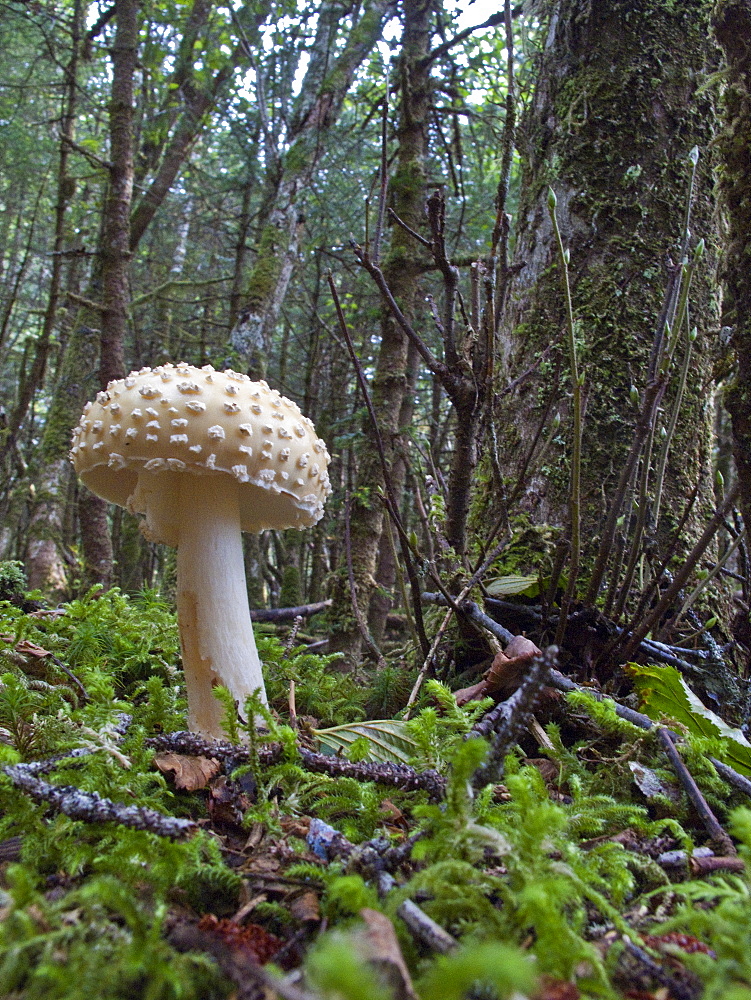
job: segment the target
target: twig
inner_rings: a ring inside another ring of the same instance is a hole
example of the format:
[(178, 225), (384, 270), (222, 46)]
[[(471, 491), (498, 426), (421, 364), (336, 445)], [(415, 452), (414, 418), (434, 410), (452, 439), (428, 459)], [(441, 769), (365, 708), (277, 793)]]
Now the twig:
[(683, 981), (665, 970), (642, 948), (634, 943), (625, 935), (622, 939), (626, 949), (632, 957), (638, 961), (653, 978), (669, 991), (671, 997), (675, 1000), (697, 1000), (701, 992), (701, 987), (688, 985)]
[(569, 496), (570, 540), (570, 554), (568, 580), (561, 606), (559, 622), (556, 635), (556, 642), (560, 643), (563, 639), (568, 610), (575, 593), (580, 564), (581, 548), (581, 454), (582, 432), (582, 379), (579, 375), (575, 324), (568, 268), (568, 253), (564, 246), (556, 214), (557, 199), (553, 189), (549, 188), (548, 207), (559, 255), (565, 302), (565, 309), (572, 396), (572, 449)]
[(737, 852), (730, 837), (720, 825), (678, 752), (671, 732), (662, 726), (658, 726), (656, 732), (688, 796), (698, 813), (707, 831), (714, 842), (722, 847), (724, 853), (734, 856)]
[(727, 495), (724, 501), (715, 513), (691, 551), (677, 571), (673, 580), (653, 609), (646, 615), (643, 620), (634, 630), (630, 642), (623, 651), (623, 657), (627, 659), (634, 655), (640, 643), (662, 618), (677, 597), (727, 515), (732, 508), (739, 493), (739, 484), (735, 483)]
[(399, 217), (393, 209), (388, 207), (388, 218), (395, 223), (424, 247), (430, 249), (432, 245), (431, 241), (424, 237), (419, 233), (413, 229)]
[(382, 438), (362, 366), (355, 350), (340, 303), (333, 277), (330, 272), (327, 277), (341, 331), (344, 337), (371, 422), (384, 479), (387, 508), (398, 533), (412, 593), (415, 625), (424, 656), (430, 646), (425, 630), (420, 601), (420, 586), (415, 567), (411, 556), (409, 539), (400, 518)]
[[(599, 701), (611, 705), (619, 717), (646, 731), (650, 731), (655, 728), (655, 723), (647, 716), (634, 710), (595, 690), (583, 688), (554, 668), (550, 668), (546, 681), (548, 685), (566, 693), (577, 691), (584, 691)], [(472, 602), (464, 601), (463, 612), (485, 627), (493, 634), (503, 641), (509, 641), (506, 637), (511, 635), (511, 633), (479, 610)], [(741, 791), (751, 797), (751, 781), (727, 765), (713, 758), (709, 758), (719, 774)]]
[(731, 767), (713, 757), (708, 758), (719, 774), (737, 789), (751, 798), (751, 780), (747, 777), (738, 773)]
[(293, 623), (289, 633), (286, 638), (284, 643), (283, 652), (284, 657), (288, 657), (294, 647), (297, 637), (297, 635), (304, 622), (304, 617), (301, 615), (296, 615), (293, 620)]
[(331, 606), (332, 600), (328, 599), (320, 602), (288, 608), (256, 609), (252, 609), (250, 613), (252, 621), (263, 622), (274, 622), (312, 616)]
[(372, 257), (376, 262), (380, 262), (380, 246), (383, 230), (388, 188), (388, 137), (389, 81), (388, 62), (386, 68), (381, 127), (381, 153), (378, 206), (375, 232), (372, 247)]
[[(406, 705), (404, 718), (408, 720), (411, 709), (414, 705), (438, 646), (451, 619), (454, 608), (450, 608), (443, 620), (435, 636), (428, 655), (425, 659), (416, 679)], [(507, 540), (503, 539), (482, 562), (473, 574), (456, 599), (455, 604), (458, 607), (482, 577), (487, 568), (507, 544)], [(427, 594), (422, 594), (422, 600), (428, 600)]]
[(500, 319), (506, 299), (510, 274), (508, 249), (510, 225), (510, 217), (506, 213), (515, 140), (516, 124), (516, 93), (514, 73), (515, 52), (510, 0), (504, 0), (504, 19), (506, 50), (506, 90), (504, 123), (501, 141), (501, 167), (496, 196), (496, 219), (491, 240), (491, 257), (498, 260), (499, 279), (496, 283), (495, 298), (493, 309), (494, 328), (498, 329)]
[[(406, 791), (425, 790), (433, 800), (439, 800), (445, 795), (445, 779), (434, 770), (418, 771), (404, 764), (353, 762), (341, 757), (314, 752), (298, 746), (298, 750), (303, 766), (311, 772), (326, 774), (332, 777), (351, 777), (361, 781), (374, 781)], [(247, 748), (224, 741), (206, 740), (195, 734), (184, 731), (177, 732), (147, 739), (146, 745), (156, 750), (163, 750), (190, 755), (214, 757), (222, 762), (226, 771), (230, 771), (248, 762), (250, 754)], [(282, 747), (277, 743), (267, 743), (256, 747), (260, 765), (267, 767), (281, 759)]]
[(84, 702), (88, 702), (88, 694), (83, 684), (69, 668), (57, 657), (52, 654), (48, 654), (50, 659), (59, 669), (63, 671), (76, 686), (80, 689)]
[(411, 900), (407, 899), (397, 908), (397, 913), (420, 943), (441, 954), (446, 954), (456, 949), (460, 943), (446, 931)]
[(6, 765), (3, 769), (14, 784), (37, 802), (46, 802), (55, 810), (75, 819), (90, 823), (113, 822), (138, 830), (150, 832), (171, 839), (180, 839), (192, 833), (197, 825), (191, 820), (167, 816), (149, 808), (130, 805), (126, 806), (102, 797), (97, 792), (86, 792), (74, 786), (56, 786), (34, 776), (26, 764)]
[(472, 733), (481, 736), (492, 736), (491, 748), (485, 761), (476, 771), (472, 780), (473, 787), (477, 789), (498, 781), (503, 773), (504, 761), (532, 713), (541, 688), (545, 685), (550, 671), (556, 667), (558, 650), (557, 646), (550, 646), (540, 655), (534, 657), (520, 686), (507, 700), (501, 703), (473, 727)]

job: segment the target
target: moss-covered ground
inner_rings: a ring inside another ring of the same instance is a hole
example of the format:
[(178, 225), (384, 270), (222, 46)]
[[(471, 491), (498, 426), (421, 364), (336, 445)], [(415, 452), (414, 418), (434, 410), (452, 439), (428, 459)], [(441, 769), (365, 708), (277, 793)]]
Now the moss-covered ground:
[[(734, 772), (751, 773), (738, 736), (701, 727), (702, 712), (694, 706), (670, 719), (680, 755), (700, 794), (691, 799), (669, 759), (660, 726), (637, 725), (585, 692), (562, 693), (552, 682), (535, 692), (510, 735), (486, 713), (518, 688), (531, 662), (498, 659), (483, 683), (488, 696), (459, 707), (451, 691), (461, 668), (478, 678), (487, 664), (453, 650), (450, 631), (442, 648), (453, 668), (425, 685), (411, 721), (402, 713), (415, 673), (408, 649), (396, 651), (381, 674), (342, 675), (332, 663), (262, 626), (257, 629), (272, 710), (261, 733), (244, 725), (227, 703), (228, 743), (211, 745), (186, 733), (178, 635), (172, 611), (156, 594), (95, 593), (52, 610), (24, 595), (17, 567), (4, 567), (0, 611), (0, 996), (10, 998), (322, 998), (417, 998), (512, 997), (751, 998), (751, 958), (746, 941), (751, 912), (751, 809), (743, 792), (727, 782), (709, 758), (729, 761)], [(655, 713), (655, 691), (674, 697), (658, 666), (629, 672), (606, 662), (584, 676), (581, 622), (556, 662), (581, 684)], [(483, 731), (506, 760), (480, 771), (489, 747)]]

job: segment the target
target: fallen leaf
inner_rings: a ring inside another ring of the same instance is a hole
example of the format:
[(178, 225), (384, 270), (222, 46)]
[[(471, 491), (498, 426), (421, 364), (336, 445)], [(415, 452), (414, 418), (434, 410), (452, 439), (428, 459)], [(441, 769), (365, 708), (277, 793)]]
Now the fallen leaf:
[(533, 641), (522, 635), (515, 635), (504, 649), (505, 656), (510, 660), (523, 656), (529, 656), (540, 655), (541, 651)]
[(414, 989), (409, 972), (402, 954), (393, 924), (387, 916), (373, 909), (363, 908), (359, 914), (365, 925), (359, 932), (357, 936), (365, 957), (385, 979), (395, 1000), (418, 1000)]
[(404, 814), (391, 800), (387, 798), (380, 803), (379, 810), (379, 814), (383, 817), (385, 821), (399, 827), (406, 829), (408, 824)]
[(216, 776), (221, 770), (221, 764), (216, 759), (199, 756), (191, 756), (166, 752), (156, 754), (154, 758), (154, 765), (163, 773), (172, 775), (176, 789), (194, 791), (205, 788), (210, 780)]
[(458, 706), (462, 706), (473, 700), (478, 700), (484, 697), (488, 692), (488, 682), (484, 679), (478, 683), (463, 689), (457, 690), (454, 694), (455, 699)]
[(675, 802), (680, 801), (680, 791), (676, 784), (664, 782), (655, 771), (635, 761), (631, 761), (628, 765), (633, 775), (634, 782), (647, 799), (661, 795)]
[(24, 655), (30, 655), (39, 658), (43, 658), (52, 654), (41, 646), (29, 640), (20, 640), (15, 646), (16, 651)]
[(474, 685), (460, 690), (454, 693), (457, 704), (461, 706), (473, 700), (477, 700), (491, 694), (510, 694), (518, 688), (526, 673), (533, 657), (541, 653), (540, 649), (530, 640), (520, 634), (511, 640), (503, 651), (496, 654), (490, 667), (484, 675), (481, 681)]

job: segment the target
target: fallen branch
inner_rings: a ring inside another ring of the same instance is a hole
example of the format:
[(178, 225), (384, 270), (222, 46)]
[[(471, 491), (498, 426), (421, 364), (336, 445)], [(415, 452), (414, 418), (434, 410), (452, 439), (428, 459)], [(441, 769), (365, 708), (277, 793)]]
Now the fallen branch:
[[(360, 781), (373, 781), (406, 791), (426, 790), (432, 800), (439, 800), (445, 796), (445, 779), (434, 770), (419, 771), (407, 765), (382, 762), (353, 762), (343, 758), (311, 751), (299, 746), (298, 750), (303, 766), (311, 772), (326, 774), (332, 777), (351, 777)], [(250, 754), (247, 748), (224, 741), (209, 741), (189, 732), (180, 731), (146, 740), (146, 744), (154, 749), (199, 756), (215, 757), (224, 764), (225, 770), (230, 771), (248, 762)], [(281, 759), (282, 747), (279, 743), (262, 744), (258, 749), (259, 762), (263, 766), (269, 766)]]
[(319, 602), (290, 608), (260, 609), (251, 609), (250, 616), (252, 621), (261, 622), (276, 622), (294, 619), (298, 617), (310, 617), (322, 611), (331, 606), (332, 602), (330, 599)]
[(730, 837), (719, 823), (682, 759), (676, 747), (672, 733), (663, 726), (659, 726), (657, 730), (658, 736), (673, 767), (676, 772), (687, 795), (697, 811), (710, 837), (725, 854), (731, 856), (737, 853)]
[(180, 839), (192, 833), (197, 825), (191, 820), (166, 816), (150, 808), (119, 804), (102, 797), (97, 792), (86, 792), (74, 786), (55, 786), (35, 776), (34, 765), (6, 765), (3, 769), (14, 784), (36, 801), (46, 803), (56, 811), (64, 814), (73, 819), (90, 823), (113, 822), (138, 830), (150, 832), (172, 839)]
[(412, 934), (420, 943), (441, 954), (446, 954), (454, 950), (459, 946), (459, 942), (430, 917), (416, 904), (411, 900), (407, 899), (398, 907), (397, 912)]

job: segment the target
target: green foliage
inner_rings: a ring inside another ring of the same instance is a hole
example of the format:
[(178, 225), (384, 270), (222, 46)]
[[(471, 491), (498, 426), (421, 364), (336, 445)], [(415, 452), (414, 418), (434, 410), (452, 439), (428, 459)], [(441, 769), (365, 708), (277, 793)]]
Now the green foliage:
[[(416, 742), (410, 737), (409, 724), (399, 720), (388, 720), (375, 720), (324, 729), (314, 729), (313, 733), (322, 745), (324, 752), (344, 753), (352, 759), (398, 763), (408, 763), (416, 748)], [(353, 757), (351, 751), (358, 747), (357, 758)]]
[(8, 561), (0, 562), (0, 601), (13, 601), (23, 597), (27, 584), (23, 563), (13, 560)]
[(416, 676), (416, 671), (405, 668), (403, 663), (389, 664), (377, 671), (370, 679), (370, 685), (365, 706), (366, 717), (371, 719), (386, 718), (393, 718), (405, 705)]
[(380, 909), (378, 897), (372, 886), (367, 885), (360, 875), (342, 875), (329, 882), (324, 900), (326, 914), (332, 920), (339, 918), (355, 916), (364, 908)]
[(656, 935), (676, 930), (694, 936), (711, 947), (713, 956), (699, 952), (689, 955), (681, 954), (681, 959), (698, 974), (704, 986), (703, 1000), (725, 1000), (729, 997), (739, 1000), (751, 999), (751, 954), (748, 947), (748, 928), (751, 921), (751, 879), (749, 875), (751, 859), (751, 810), (743, 806), (732, 813), (731, 832), (740, 841), (739, 853), (747, 865), (743, 875), (718, 874), (705, 881), (693, 881), (672, 887), (671, 891), (684, 901), (673, 917), (653, 930)]
[(470, 731), (472, 726), (488, 709), (493, 702), (491, 698), (470, 702), (465, 706), (459, 707), (453, 694), (448, 687), (435, 679), (430, 679), (425, 686), (425, 694), (437, 703), (437, 707), (429, 706), (422, 709), (407, 725), (407, 730), (416, 747), (410, 762), (419, 769), (435, 768), (441, 771), (445, 768), (453, 753)]
[(690, 688), (680, 673), (673, 666), (641, 666), (632, 663), (628, 669), (634, 679), (635, 687), (640, 696), (642, 708), (655, 721), (666, 720), (676, 722), (687, 729), (690, 734), (715, 740), (717, 757), (744, 775), (751, 775), (751, 745), (741, 731), (729, 726), (720, 717), (705, 706)]
[[(492, 786), (473, 795), (470, 780), (487, 751), (483, 740), (467, 740), (454, 753), (445, 806), (425, 805), (415, 808), (425, 834), (412, 851), (414, 856), (429, 863), (394, 895), (394, 907), (403, 897), (419, 898), (426, 911), (454, 935), (519, 944), (532, 933), (535, 942), (531, 945), (541, 971), (568, 979), (580, 962), (588, 963), (602, 989), (608, 980), (599, 952), (585, 939), (593, 908), (623, 932), (627, 930), (619, 911), (637, 888), (635, 872), (643, 870), (642, 862), (619, 844), (601, 835), (628, 827), (647, 831), (654, 836), (665, 824), (650, 821), (645, 809), (589, 792), (589, 784), (572, 771), (567, 777), (572, 802), (565, 804), (552, 801), (539, 771), (533, 767), (519, 768), (514, 757), (507, 758), (505, 783), (510, 794), (509, 802), (495, 803)], [(492, 867), (494, 857), (507, 873), (501, 878)], [(603, 838), (582, 848), (581, 841), (593, 837)]]
[(311, 984), (318, 994), (327, 1000), (392, 1000), (391, 993), (379, 979), (375, 971), (352, 945), (352, 941), (347, 935), (333, 933), (326, 936), (311, 952), (306, 963), (306, 972)]
[(6, 673), (0, 676), (0, 737), (14, 748), (22, 761), (47, 756), (70, 728), (58, 714), (69, 706), (65, 694), (70, 694), (69, 689), (38, 683), (36, 687), (31, 686), (34, 682), (22, 676)]
[(499, 1000), (517, 994), (527, 994), (533, 989), (535, 978), (530, 961), (520, 950), (492, 942), (470, 944), (451, 954), (438, 957), (418, 983), (419, 994), (422, 1000), (461, 1000), (479, 987), (490, 986)]
[(175, 885), (184, 892), (191, 907), (199, 913), (208, 912), (220, 915), (233, 913), (236, 909), (243, 881), (240, 875), (223, 862), (217, 841), (207, 838), (200, 847), (200, 856), (196, 851), (186, 864), (182, 864)]
[(12, 904), (5, 920), (0, 923), (0, 994), (8, 996), (19, 990), (27, 1000), (70, 1000), (74, 997), (96, 997), (100, 1000), (130, 1000), (134, 995), (149, 1000), (218, 1000), (228, 995), (228, 986), (208, 957), (194, 954), (182, 955), (174, 951), (165, 940), (163, 923), (167, 912), (164, 902), (149, 906), (115, 876), (98, 876), (52, 902), (36, 890), (34, 877), (24, 866), (14, 866), (8, 874)]
[(61, 639), (66, 661), (74, 672), (82, 671), (80, 678), (88, 690), (87, 679), (90, 673), (104, 673), (113, 678), (117, 691), (122, 691), (135, 681), (144, 681), (154, 672), (165, 678), (173, 678), (179, 654), (179, 640), (175, 616), (166, 603), (153, 591), (145, 591), (133, 598), (129, 598), (114, 587), (102, 596), (95, 590), (66, 606), (66, 616), (57, 620), (55, 632)]
[(351, 675), (332, 670), (331, 665), (339, 660), (339, 654), (321, 655), (309, 653), (304, 646), (294, 648), (288, 652), (276, 637), (257, 632), (256, 636), (260, 659), (264, 666), (264, 674), (269, 702), (281, 713), (286, 712), (290, 680), (295, 682), (296, 702), (298, 715), (310, 715), (318, 719), (321, 725), (336, 725), (349, 723), (364, 717), (363, 704), (366, 694)]

